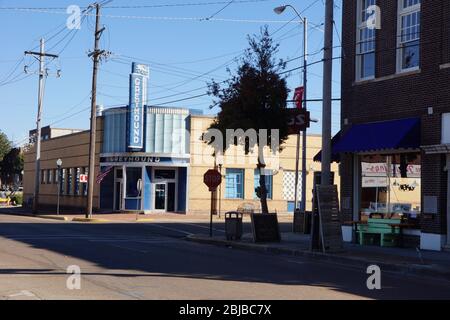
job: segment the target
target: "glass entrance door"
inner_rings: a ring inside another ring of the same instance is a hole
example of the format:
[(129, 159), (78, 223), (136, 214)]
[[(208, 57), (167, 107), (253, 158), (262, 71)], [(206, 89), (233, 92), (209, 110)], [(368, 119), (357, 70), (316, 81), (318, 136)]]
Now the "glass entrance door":
[(177, 207), (177, 170), (173, 168), (165, 168), (159, 167), (153, 169), (152, 179), (154, 184), (154, 210), (161, 212), (175, 212)]
[(121, 168), (115, 168), (115, 172), (114, 193), (114, 206), (113, 210), (116, 211), (122, 211), (123, 209), (124, 190), (123, 177), (123, 169)]
[(158, 183), (160, 184), (155, 184), (155, 210), (167, 211), (166, 210), (166, 184), (164, 183)]

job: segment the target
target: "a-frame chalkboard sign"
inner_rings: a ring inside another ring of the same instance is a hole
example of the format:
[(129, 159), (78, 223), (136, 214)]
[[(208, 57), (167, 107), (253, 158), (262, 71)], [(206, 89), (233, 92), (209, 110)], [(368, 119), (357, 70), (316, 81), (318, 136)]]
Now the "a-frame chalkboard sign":
[(335, 185), (317, 185), (316, 188), (319, 217), (319, 226), (322, 248), (323, 252), (338, 252), (343, 251), (343, 245), (341, 223), (339, 212), (339, 202), (337, 186)]

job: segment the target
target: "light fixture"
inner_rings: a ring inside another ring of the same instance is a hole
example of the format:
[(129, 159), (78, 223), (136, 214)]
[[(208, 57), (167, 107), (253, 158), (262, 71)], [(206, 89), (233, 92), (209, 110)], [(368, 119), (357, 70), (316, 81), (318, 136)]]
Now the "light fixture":
[(58, 167), (61, 167), (62, 165), (62, 160), (60, 159), (58, 159), (56, 163)]
[(287, 6), (285, 5), (283, 6), (281, 6), (274, 8), (274, 12), (277, 14), (281, 14), (286, 10)]

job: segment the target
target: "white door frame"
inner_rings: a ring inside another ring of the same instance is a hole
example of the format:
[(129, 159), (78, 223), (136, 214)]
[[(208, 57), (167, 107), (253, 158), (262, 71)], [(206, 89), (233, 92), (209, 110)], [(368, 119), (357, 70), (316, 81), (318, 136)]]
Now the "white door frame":
[[(176, 212), (178, 208), (178, 167), (153, 167), (151, 172), (152, 176), (152, 204), (153, 210), (156, 212), (167, 212), (168, 204), (168, 183), (175, 183), (175, 199), (174, 207)], [(156, 209), (155, 205), (156, 199), (156, 184), (165, 184), (165, 210)], [(155, 170), (170, 170), (175, 172), (175, 179), (155, 179)]]
[(360, 206), (361, 206), (360, 202), (361, 190), (361, 167), (360, 158), (359, 154), (355, 153), (354, 155), (353, 153), (353, 219), (354, 221), (358, 221), (361, 219), (360, 214), (361, 210)]
[[(113, 211), (122, 211), (124, 210), (124, 200), (125, 196), (124, 191), (124, 168), (123, 166), (121, 167), (115, 167), (114, 170), (114, 184), (113, 203)], [(116, 204), (117, 190), (117, 183), (121, 182), (121, 186), (122, 192), (121, 191), (122, 198), (119, 203), (119, 208), (118, 210), (115, 208)], [(117, 178), (117, 172), (120, 168), (122, 171), (122, 178)]]
[[(153, 196), (153, 208), (155, 212), (167, 212), (167, 188), (168, 190), (167, 182), (155, 182), (153, 186), (153, 191), (154, 189)], [(156, 187), (159, 185), (164, 185), (165, 189), (165, 194), (164, 209), (156, 209)]]
[(446, 238), (447, 246), (450, 246), (450, 154), (447, 154), (446, 168), (448, 177), (447, 186), (447, 236)]

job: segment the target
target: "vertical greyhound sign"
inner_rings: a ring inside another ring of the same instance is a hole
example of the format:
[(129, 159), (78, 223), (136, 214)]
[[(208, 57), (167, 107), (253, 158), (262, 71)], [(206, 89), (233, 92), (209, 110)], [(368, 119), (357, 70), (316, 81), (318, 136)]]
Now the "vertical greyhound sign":
[(144, 145), (143, 141), (144, 139), (144, 114), (145, 112), (144, 107), (147, 102), (147, 84), (149, 76), (149, 67), (146, 65), (133, 63), (132, 68), (132, 73), (130, 76), (130, 98), (128, 120), (129, 128), (128, 147), (134, 151), (139, 151), (143, 149)]

